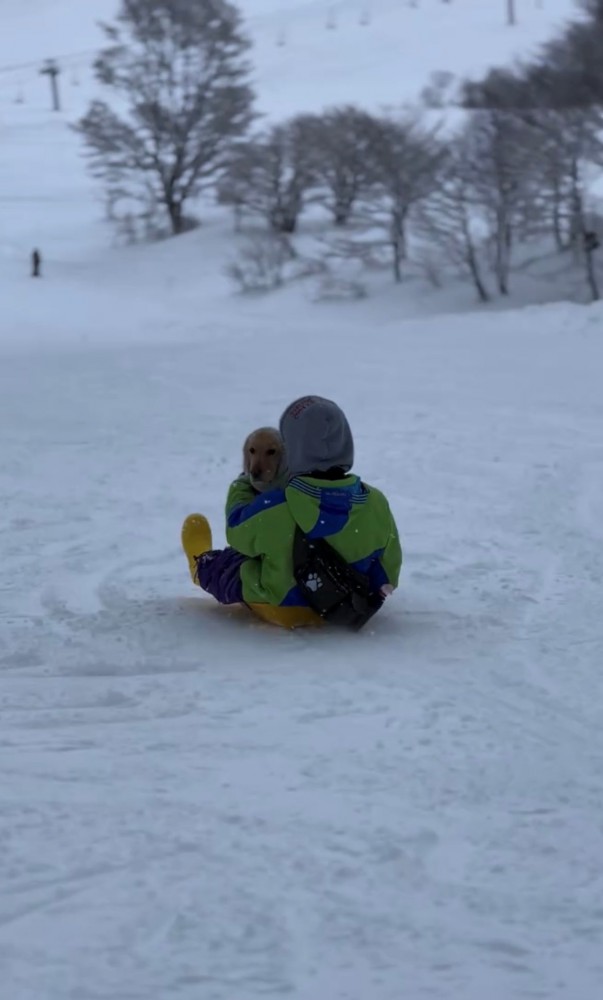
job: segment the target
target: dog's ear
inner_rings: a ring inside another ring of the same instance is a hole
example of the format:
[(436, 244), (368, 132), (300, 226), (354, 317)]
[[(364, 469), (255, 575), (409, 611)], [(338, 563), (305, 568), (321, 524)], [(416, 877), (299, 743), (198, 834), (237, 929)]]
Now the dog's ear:
[(249, 474), (249, 453), (248, 449), (250, 437), (248, 434), (243, 444), (242, 452), (243, 462), (243, 474)]

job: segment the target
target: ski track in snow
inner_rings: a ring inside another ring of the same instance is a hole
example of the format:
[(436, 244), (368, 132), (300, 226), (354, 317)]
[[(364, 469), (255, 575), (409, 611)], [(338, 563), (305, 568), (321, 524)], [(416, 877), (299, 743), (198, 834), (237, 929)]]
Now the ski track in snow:
[[(603, 975), (601, 733), (603, 452), (597, 370), (602, 351), (592, 330), (573, 343), (566, 329), (549, 331), (547, 378), (541, 378), (541, 340), (502, 318), (461, 320), (452, 334), (437, 322), (376, 329), (368, 340), (362, 326), (334, 327), (329, 339), (312, 324), (281, 336), (277, 326), (196, 345), (5, 355), (0, 371), (1, 472), (0, 659), (0, 963), (11, 1000), (177, 997), (227, 1000), (293, 996), (302, 1000), (508, 1000), (518, 998), (593, 1000)], [(222, 504), (248, 426), (274, 420), (288, 399), (307, 389), (333, 394), (334, 385), (351, 416), (358, 442), (358, 470), (390, 495), (406, 547), (402, 586), (371, 628), (357, 636), (279, 632), (203, 598), (190, 587), (179, 545), (180, 520), (193, 509), (206, 510), (222, 542)], [(355, 364), (343, 386), (338, 372), (344, 345)], [(304, 344), (292, 370), (293, 343)]]

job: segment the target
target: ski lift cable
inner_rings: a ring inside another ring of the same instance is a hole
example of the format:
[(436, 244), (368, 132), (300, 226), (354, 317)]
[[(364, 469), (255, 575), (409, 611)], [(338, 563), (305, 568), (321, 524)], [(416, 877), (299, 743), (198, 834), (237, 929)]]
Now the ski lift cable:
[[(74, 52), (50, 57), (54, 61), (63, 63), (72, 66), (75, 60), (83, 60), (97, 55), (99, 49), (91, 49), (78, 52)], [(0, 73), (6, 73), (17, 72), (36, 68), (44, 64), (48, 60), (45, 58), (41, 58), (24, 63), (5, 65), (0, 65)]]

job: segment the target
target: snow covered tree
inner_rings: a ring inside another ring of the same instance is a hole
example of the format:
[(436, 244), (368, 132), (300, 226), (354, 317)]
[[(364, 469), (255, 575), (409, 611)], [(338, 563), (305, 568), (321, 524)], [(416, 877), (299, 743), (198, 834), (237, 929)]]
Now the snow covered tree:
[(109, 185), (118, 186), (124, 197), (138, 197), (140, 188), (152, 187), (154, 200), (165, 209), (173, 234), (181, 233), (186, 226), (185, 203), (213, 183), (223, 168), (233, 141), (245, 133), (252, 119), (253, 93), (249, 83), (248, 41), (243, 34), (238, 8), (223, 0), (123, 0), (116, 24), (102, 26), (109, 43), (95, 62), (96, 78), (114, 93), (119, 111), (96, 99), (76, 127), (90, 150), (93, 169)]

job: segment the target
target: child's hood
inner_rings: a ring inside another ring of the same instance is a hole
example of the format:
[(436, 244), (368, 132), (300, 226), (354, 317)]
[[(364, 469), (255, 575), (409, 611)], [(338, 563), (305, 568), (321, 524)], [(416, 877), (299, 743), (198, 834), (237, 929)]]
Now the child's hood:
[(347, 472), (351, 469), (354, 459), (354, 444), (351, 430), (345, 414), (335, 402), (318, 396), (307, 396), (293, 402), (283, 414), (280, 421), (280, 432), (284, 443), (288, 468), (292, 476), (307, 475), (316, 471), (326, 471), (335, 467)]

